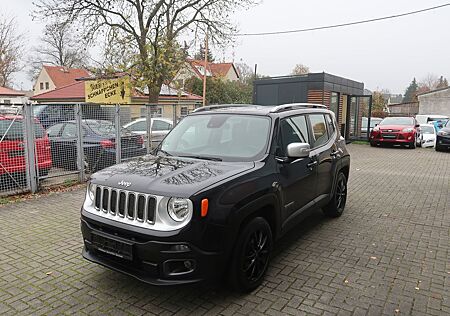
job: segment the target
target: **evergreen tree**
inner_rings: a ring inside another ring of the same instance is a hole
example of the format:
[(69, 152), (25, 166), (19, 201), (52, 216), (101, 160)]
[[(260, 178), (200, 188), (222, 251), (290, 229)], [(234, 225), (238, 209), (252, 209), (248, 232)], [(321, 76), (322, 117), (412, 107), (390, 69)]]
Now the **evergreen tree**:
[[(200, 44), (200, 48), (198, 52), (194, 55), (194, 58), (197, 60), (204, 60), (205, 58), (205, 48), (203, 44)], [(211, 49), (208, 49), (208, 62), (214, 62), (215, 60), (215, 59), (211, 51)]]
[(404, 95), (403, 101), (404, 103), (416, 101), (417, 99), (418, 84), (417, 83), (416, 78), (414, 78), (410, 85), (407, 88)]

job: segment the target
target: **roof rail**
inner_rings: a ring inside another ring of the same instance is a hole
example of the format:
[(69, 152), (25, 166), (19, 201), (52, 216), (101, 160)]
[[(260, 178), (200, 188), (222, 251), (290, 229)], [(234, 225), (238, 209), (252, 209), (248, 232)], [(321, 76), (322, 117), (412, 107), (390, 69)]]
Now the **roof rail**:
[(193, 113), (203, 112), (204, 111), (220, 109), (236, 107), (246, 107), (253, 106), (255, 105), (247, 104), (222, 104), (224, 105), (219, 105), (203, 106), (194, 110)]
[(289, 110), (299, 109), (306, 108), (313, 108), (322, 109), (326, 109), (328, 108), (324, 105), (317, 104), (303, 103), (294, 103), (290, 104), (285, 104), (274, 107), (270, 112), (273, 113), (277, 113)]

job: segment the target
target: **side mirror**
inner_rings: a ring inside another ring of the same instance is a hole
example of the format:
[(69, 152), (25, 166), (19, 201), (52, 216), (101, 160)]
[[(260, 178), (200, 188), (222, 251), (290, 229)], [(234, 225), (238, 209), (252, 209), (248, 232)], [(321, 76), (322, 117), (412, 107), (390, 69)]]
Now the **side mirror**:
[(304, 158), (309, 157), (310, 151), (310, 145), (307, 143), (292, 143), (287, 146), (287, 156), (290, 158)]
[(415, 126), (416, 128), (420, 127), (420, 124), (416, 124)]
[(374, 127), (377, 127), (379, 124), (377, 122)]

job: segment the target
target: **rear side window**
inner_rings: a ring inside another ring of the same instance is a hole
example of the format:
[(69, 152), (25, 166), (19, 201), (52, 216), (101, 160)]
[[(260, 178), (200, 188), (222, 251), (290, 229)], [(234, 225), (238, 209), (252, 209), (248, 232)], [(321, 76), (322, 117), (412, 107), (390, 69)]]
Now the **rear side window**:
[(146, 131), (147, 129), (147, 122), (145, 121), (137, 121), (139, 122), (135, 122), (135, 123), (128, 126), (128, 129), (135, 132), (140, 131)]
[(64, 124), (58, 124), (54, 125), (49, 128), (48, 128), (47, 132), (50, 138), (51, 137), (57, 137), (59, 134)]
[(313, 133), (313, 148), (315, 148), (323, 145), (329, 140), (329, 136), (327, 130), (327, 124), (325, 120), (325, 118), (323, 114), (310, 114), (309, 117)]

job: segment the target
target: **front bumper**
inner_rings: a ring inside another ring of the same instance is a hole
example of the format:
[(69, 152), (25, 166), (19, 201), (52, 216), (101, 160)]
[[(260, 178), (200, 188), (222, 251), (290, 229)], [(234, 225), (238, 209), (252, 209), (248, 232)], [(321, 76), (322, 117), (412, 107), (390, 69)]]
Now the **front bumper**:
[[(84, 246), (82, 254), (85, 259), (126, 274), (144, 282), (154, 285), (170, 285), (195, 283), (203, 281), (214, 281), (220, 276), (224, 261), (222, 252), (210, 252), (202, 250), (186, 240), (179, 240), (177, 235), (161, 238), (135, 233), (131, 230), (126, 232), (82, 216), (81, 221), (81, 228), (84, 241)], [(112, 251), (108, 243), (126, 245), (127, 250), (118, 255), (116, 250)], [(106, 241), (99, 242), (99, 238)]]
[(445, 148), (450, 149), (450, 135), (448, 136), (442, 136), (438, 135), (436, 139), (436, 146), (442, 147)]
[(413, 133), (405, 133), (399, 132), (401, 133), (395, 133), (379, 134), (381, 133), (375, 134), (371, 134), (370, 139), (371, 142), (375, 143), (379, 143), (400, 144), (408, 144), (416, 141), (415, 136)]

